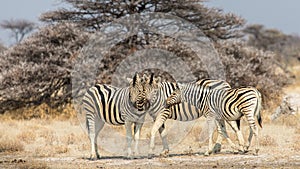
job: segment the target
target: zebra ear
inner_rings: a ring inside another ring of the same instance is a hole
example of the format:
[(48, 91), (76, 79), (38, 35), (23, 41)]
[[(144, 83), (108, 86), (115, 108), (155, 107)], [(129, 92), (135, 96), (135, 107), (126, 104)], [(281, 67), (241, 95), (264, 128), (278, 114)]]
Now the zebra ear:
[(149, 84), (152, 85), (154, 78), (154, 73), (151, 73)]
[(138, 80), (139, 80), (139, 76), (137, 72), (136, 72), (133, 78), (132, 82), (132, 86), (135, 86)]
[(129, 84), (130, 83), (134, 80), (131, 78), (126, 78)]

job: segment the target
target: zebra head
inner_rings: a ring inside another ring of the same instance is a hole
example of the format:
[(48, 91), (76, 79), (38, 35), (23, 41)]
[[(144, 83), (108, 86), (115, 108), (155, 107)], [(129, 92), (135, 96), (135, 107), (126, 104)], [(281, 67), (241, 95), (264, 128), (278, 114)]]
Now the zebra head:
[(137, 72), (132, 79), (128, 79), (129, 83), (130, 83), (129, 90), (129, 97), (130, 101), (134, 107), (140, 111), (142, 111), (146, 109), (146, 105), (145, 107), (147, 101), (146, 98), (146, 93), (144, 87), (144, 78), (141, 78), (139, 74)]
[(182, 99), (181, 95), (181, 91), (179, 87), (177, 85), (177, 87), (166, 100), (166, 107), (169, 107), (175, 104), (181, 103)]
[(151, 102), (152, 103), (154, 102), (153, 99), (156, 99), (156, 94), (158, 91), (160, 87), (161, 83), (161, 78), (159, 77), (154, 77), (154, 76), (153, 72), (150, 76), (145, 74), (144, 73), (143, 79), (144, 77), (144, 82), (145, 96), (147, 100), (148, 105), (149, 107)]

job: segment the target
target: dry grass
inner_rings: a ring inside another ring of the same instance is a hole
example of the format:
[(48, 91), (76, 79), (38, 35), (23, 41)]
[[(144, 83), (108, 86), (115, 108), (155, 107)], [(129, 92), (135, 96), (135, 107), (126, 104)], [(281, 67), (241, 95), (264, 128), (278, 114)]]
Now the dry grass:
[(34, 132), (30, 131), (23, 131), (17, 135), (17, 139), (26, 143), (32, 143), (34, 142), (36, 138), (36, 134)]
[(300, 150), (300, 143), (299, 139), (300, 141), (300, 136), (295, 136), (294, 139), (295, 140), (291, 147), (292, 147), (293, 150), (299, 152)]
[(15, 168), (22, 169), (50, 169), (50, 168), (45, 162), (29, 161), (25, 161), (24, 163), (20, 163), (15, 166)]
[(259, 141), (261, 146), (268, 146), (269, 147), (274, 146), (278, 146), (278, 144), (274, 138), (272, 136), (268, 135), (265, 135), (261, 137)]
[(45, 142), (46, 140), (46, 145), (52, 145), (56, 143), (57, 143), (57, 138), (54, 131), (50, 129), (44, 128), (43, 130), (42, 128), (39, 132), (39, 137), (44, 138)]
[(0, 140), (0, 152), (17, 152), (22, 151), (24, 150), (24, 146), (20, 141), (19, 142), (17, 138), (8, 138), (4, 136)]
[(63, 108), (53, 108), (48, 105), (44, 103), (43, 104), (36, 106), (30, 106), (11, 111), (9, 111), (3, 115), (2, 114), (2, 118), (7, 119), (21, 120), (40, 119), (52, 119), (61, 120), (76, 119), (76, 111), (75, 111), (73, 106), (70, 104), (65, 105)]
[(300, 126), (297, 126), (295, 129), (295, 134), (299, 134), (300, 136)]
[(300, 117), (297, 117), (300, 115), (296, 116), (298, 115), (284, 115), (280, 117), (275, 121), (276, 124), (283, 125), (291, 127), (296, 127), (300, 125)]

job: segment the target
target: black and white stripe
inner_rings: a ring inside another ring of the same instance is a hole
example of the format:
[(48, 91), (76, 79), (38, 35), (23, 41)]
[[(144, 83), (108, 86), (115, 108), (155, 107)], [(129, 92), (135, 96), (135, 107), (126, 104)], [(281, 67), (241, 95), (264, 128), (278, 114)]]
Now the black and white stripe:
[[(256, 88), (252, 87), (245, 87), (241, 88), (224, 90), (213, 90), (210, 95), (208, 100), (208, 104), (211, 111), (216, 117), (219, 123), (216, 124), (222, 125), (223, 120), (226, 120), (231, 127), (233, 128), (237, 135), (240, 145), (240, 149), (247, 151), (251, 143), (253, 133), (256, 138), (255, 154), (257, 154), (259, 150), (258, 130), (255, 119), (256, 118), (260, 127), (262, 127), (262, 121), (260, 112), (261, 106), (261, 94)], [(240, 120), (242, 116), (246, 117), (248, 124), (250, 128), (250, 133), (248, 139), (247, 145), (244, 144), (244, 140), (240, 130)]]

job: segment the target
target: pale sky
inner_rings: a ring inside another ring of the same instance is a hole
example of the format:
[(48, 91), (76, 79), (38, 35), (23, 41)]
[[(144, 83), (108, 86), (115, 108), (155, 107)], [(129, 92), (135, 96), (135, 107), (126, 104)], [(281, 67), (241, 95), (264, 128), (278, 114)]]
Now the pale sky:
[(248, 24), (260, 24), (264, 25), (268, 28), (275, 28), (287, 34), (296, 34), (300, 35), (300, 0), (212, 0), (206, 4), (211, 7), (215, 7), (223, 9), (226, 12), (230, 12), (242, 17), (246, 19)]
[[(300, 35), (300, 0), (212, 0), (204, 4), (210, 7), (217, 7), (222, 9), (226, 12), (231, 12), (242, 17), (246, 19), (248, 24), (262, 24), (269, 28), (275, 28), (284, 32), (288, 34), (296, 34)], [(4, 20), (17, 19), (26, 19), (38, 23), (38, 18), (40, 14), (47, 11), (56, 9), (65, 5), (61, 3), (61, 0), (2, 0), (0, 7), (0, 22)], [(11, 45), (14, 41), (14, 39), (10, 37), (10, 32), (0, 29), (0, 42), (6, 45)]]

